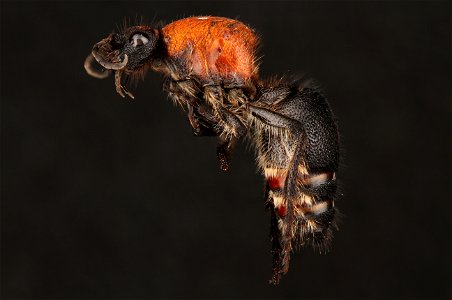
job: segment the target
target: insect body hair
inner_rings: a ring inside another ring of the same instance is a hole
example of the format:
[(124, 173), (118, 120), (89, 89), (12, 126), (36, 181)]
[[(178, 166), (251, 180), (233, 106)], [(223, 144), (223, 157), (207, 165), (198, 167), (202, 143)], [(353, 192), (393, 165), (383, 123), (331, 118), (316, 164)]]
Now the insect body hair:
[(339, 142), (336, 123), (326, 100), (318, 88), (313, 85), (300, 85), (273, 80), (262, 84), (259, 98), (250, 105), (249, 122), (257, 155), (257, 163), (267, 181), (266, 201), (272, 216), (271, 234), (274, 260), (272, 283), (277, 284), (282, 274), (287, 272), (292, 248), (309, 244), (323, 252), (329, 248), (333, 230), (336, 226), (335, 221), (336, 209), (334, 205), (337, 191), (336, 176), (339, 158)]
[[(339, 163), (339, 136), (336, 122), (325, 96), (313, 81), (298, 81), (291, 77), (273, 77), (267, 80), (260, 79), (258, 72), (260, 61), (256, 55), (260, 39), (253, 29), (236, 20), (211, 16), (198, 16), (175, 21), (165, 26), (159, 25), (147, 26), (142, 23), (132, 26), (125, 23), (117, 34), (113, 33), (95, 44), (84, 65), (89, 74), (98, 78), (104, 78), (114, 72), (116, 90), (123, 97), (133, 97), (126, 87), (129, 80), (143, 79), (148, 68), (164, 74), (163, 89), (168, 93), (168, 97), (186, 112), (194, 134), (198, 136), (218, 136), (217, 156), (221, 170), (228, 171), (232, 153), (238, 140), (245, 137), (255, 149), (258, 167), (265, 178), (266, 193), (265, 202), (271, 216), (271, 240), (273, 259), (273, 276), (271, 282), (276, 285), (284, 273), (288, 272), (291, 250), (308, 244), (324, 252), (328, 247), (338, 215), (335, 205), (338, 196), (336, 175)], [(99, 73), (92, 65), (95, 59), (105, 70)]]

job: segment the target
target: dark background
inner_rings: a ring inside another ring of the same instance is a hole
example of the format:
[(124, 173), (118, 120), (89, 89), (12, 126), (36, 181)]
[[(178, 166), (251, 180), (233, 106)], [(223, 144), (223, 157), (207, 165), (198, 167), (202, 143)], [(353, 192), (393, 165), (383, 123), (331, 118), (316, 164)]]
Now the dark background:
[[(449, 1), (419, 2), (414, 1), (228, 2), (37, 2), (1, 2), (1, 259), (1, 292), (3, 298), (307, 298), (449, 298), (451, 279), (451, 147), (451, 5)], [(279, 74), (305, 74), (316, 79), (323, 85), (340, 125), (344, 150), (343, 165), (339, 174), (344, 196), (337, 204), (344, 216), (330, 253), (322, 256), (307, 247), (293, 257), (290, 270), (278, 288), (270, 286), (271, 262), (269, 239), (269, 216), (264, 210), (262, 177), (256, 173), (253, 154), (243, 143), (238, 149), (229, 174), (219, 172), (215, 154), (216, 139), (193, 137), (186, 117), (161, 93), (161, 76), (152, 72), (134, 89), (136, 101), (125, 100), (116, 94), (112, 78), (103, 81), (87, 76), (82, 63), (93, 45), (127, 17), (134, 20), (136, 15), (168, 23), (179, 18), (204, 14), (219, 15), (238, 19), (254, 27), (263, 39), (261, 77)]]

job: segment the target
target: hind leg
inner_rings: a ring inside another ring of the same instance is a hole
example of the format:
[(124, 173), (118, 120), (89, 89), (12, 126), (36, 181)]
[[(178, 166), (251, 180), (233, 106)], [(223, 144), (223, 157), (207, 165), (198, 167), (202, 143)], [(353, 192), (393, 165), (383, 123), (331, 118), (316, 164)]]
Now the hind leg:
[[(300, 164), (302, 164), (303, 150), (303, 145), (305, 141), (305, 137), (301, 124), (295, 120), (277, 113), (265, 108), (250, 105), (249, 110), (253, 116), (262, 122), (263, 134), (268, 137), (265, 141), (265, 145), (261, 145), (260, 152), (265, 152), (263, 165), (267, 182), (269, 207), (271, 208), (271, 235), (273, 259), (273, 275), (271, 281), (275, 285), (279, 283), (281, 276), (288, 272), (292, 244), (296, 235), (298, 224), (295, 214), (294, 206), (299, 193), (297, 184), (297, 180), (299, 175)], [(292, 146), (289, 151), (285, 150), (290, 136)], [(277, 165), (278, 167), (271, 167)]]
[[(329, 139), (329, 135), (318, 135), (331, 130), (329, 122), (321, 121), (326, 119), (324, 110), (319, 109), (325, 100), (317, 97), (315, 105), (299, 105), (308, 103), (312, 99), (300, 97), (300, 93), (287, 93), (288, 96), (278, 101), (278, 106), (268, 106), (274, 103), (271, 99), (266, 103), (259, 101), (248, 106), (251, 115), (256, 118), (259, 159), (259, 164), (264, 170), (268, 188), (268, 201), (272, 209), (271, 216), (271, 229), (273, 260), (273, 276), (271, 282), (277, 285), (282, 275), (288, 270), (293, 243), (298, 243), (302, 245), (308, 242), (323, 250), (331, 238), (335, 215), (334, 200), (336, 193), (335, 169), (334, 164), (324, 157), (324, 153), (329, 151), (334, 153), (336, 144)], [(272, 91), (272, 98), (279, 97), (278, 91)], [(312, 116), (305, 120), (301, 116)]]

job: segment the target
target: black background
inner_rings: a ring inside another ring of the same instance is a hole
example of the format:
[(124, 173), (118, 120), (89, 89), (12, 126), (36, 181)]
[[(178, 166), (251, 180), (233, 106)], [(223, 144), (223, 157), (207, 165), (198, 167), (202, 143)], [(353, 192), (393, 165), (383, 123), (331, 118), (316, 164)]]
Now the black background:
[[(451, 5), (449, 1), (419, 2), (414, 1), (228, 2), (1, 2), (1, 106), (2, 235), (1, 288), (3, 298), (407, 298), (449, 298), (451, 278), (451, 180), (450, 176), (451, 50)], [(168, 22), (184, 17), (204, 14), (219, 15), (238, 19), (252, 26), (263, 37), (261, 75), (305, 74), (316, 79), (323, 85), (340, 125), (344, 154), (340, 174), (344, 195), (337, 205), (344, 215), (330, 253), (322, 256), (307, 247), (293, 257), (290, 270), (278, 288), (267, 283), (271, 275), (268, 215), (264, 210), (262, 177), (256, 172), (253, 153), (243, 144), (238, 148), (229, 174), (219, 172), (215, 154), (215, 138), (194, 138), (186, 117), (161, 93), (161, 76), (152, 72), (134, 89), (136, 101), (122, 99), (115, 92), (112, 78), (101, 81), (88, 76), (81, 65), (93, 44), (110, 32), (127, 17), (134, 20), (136, 16)]]

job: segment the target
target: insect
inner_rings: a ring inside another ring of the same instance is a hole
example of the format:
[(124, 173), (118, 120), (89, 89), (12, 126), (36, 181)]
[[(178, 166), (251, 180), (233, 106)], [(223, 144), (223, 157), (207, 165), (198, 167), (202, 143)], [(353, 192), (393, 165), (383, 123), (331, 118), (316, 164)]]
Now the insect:
[[(265, 202), (271, 216), (270, 236), (273, 259), (273, 274), (270, 282), (276, 285), (288, 270), (291, 253), (294, 247), (309, 244), (322, 251), (327, 249), (332, 237), (337, 211), (334, 205), (337, 194), (336, 174), (339, 160), (339, 140), (336, 121), (324, 96), (314, 84), (302, 84), (282, 79), (259, 79), (256, 51), (260, 40), (253, 30), (237, 20), (210, 16), (201, 16), (178, 20), (160, 28), (143, 25), (127, 27), (116, 33), (112, 33), (94, 45), (92, 52), (85, 61), (85, 69), (91, 75), (98, 78), (104, 78), (114, 72), (116, 91), (123, 97), (135, 98), (126, 86), (129, 79), (142, 78), (148, 69), (163, 73), (164, 77), (163, 87), (173, 101), (185, 110), (195, 135), (204, 136), (217, 136), (219, 140), (217, 151), (220, 169), (226, 172), (229, 168), (231, 156), (237, 141), (247, 136), (256, 150), (258, 166), (266, 180)], [(95, 61), (102, 66), (103, 70), (96, 69), (93, 65)]]

